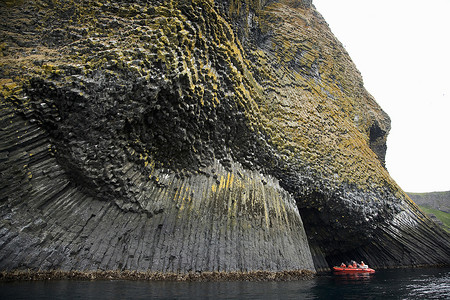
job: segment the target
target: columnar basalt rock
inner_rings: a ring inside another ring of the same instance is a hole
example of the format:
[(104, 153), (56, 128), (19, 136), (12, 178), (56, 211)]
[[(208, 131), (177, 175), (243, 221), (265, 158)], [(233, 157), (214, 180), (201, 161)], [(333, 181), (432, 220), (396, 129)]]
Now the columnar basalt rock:
[(422, 214), (390, 177), (384, 166), (387, 135), (390, 129), (390, 120), (363, 86), (362, 78), (346, 52), (310, 1), (101, 1), (7, 1), (1, 4), (1, 142), (0, 155), (1, 187), (0, 269), (129, 270), (164, 272), (326, 270), (328, 266), (346, 259), (363, 259), (375, 267), (410, 266), (431, 264), (449, 264), (449, 236)]

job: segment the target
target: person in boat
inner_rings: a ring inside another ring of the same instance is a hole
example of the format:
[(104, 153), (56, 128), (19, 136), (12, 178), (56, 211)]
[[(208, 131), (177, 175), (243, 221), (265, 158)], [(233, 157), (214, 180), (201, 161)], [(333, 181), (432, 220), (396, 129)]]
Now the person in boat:
[(342, 268), (346, 268), (346, 264), (342, 263), (341, 263), (340, 267)]
[(361, 260), (361, 264), (358, 266), (363, 269), (367, 269), (369, 267), (362, 261)]
[(358, 267), (355, 260), (354, 262), (353, 260), (352, 265), (353, 266), (351, 267), (356, 268)]

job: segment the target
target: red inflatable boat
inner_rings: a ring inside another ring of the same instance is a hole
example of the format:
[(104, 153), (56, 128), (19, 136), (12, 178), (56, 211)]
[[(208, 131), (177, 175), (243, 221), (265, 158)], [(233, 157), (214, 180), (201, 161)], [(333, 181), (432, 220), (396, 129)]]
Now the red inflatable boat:
[(348, 274), (365, 273), (375, 273), (375, 270), (370, 268), (348, 267), (338, 267), (336, 266), (332, 268), (335, 273), (344, 274)]

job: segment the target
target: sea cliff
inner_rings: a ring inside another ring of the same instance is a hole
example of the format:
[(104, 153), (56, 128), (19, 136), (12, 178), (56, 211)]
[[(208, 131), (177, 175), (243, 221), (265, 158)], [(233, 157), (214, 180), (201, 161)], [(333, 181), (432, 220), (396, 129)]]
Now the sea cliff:
[(303, 270), (324, 272), (331, 265), (350, 259), (362, 259), (375, 268), (387, 267), (449, 264), (449, 236), (421, 212), (389, 175), (384, 163), (390, 119), (364, 87), (361, 76), (345, 50), (310, 1), (102, 1), (42, 0), (38, 1), (5, 1), (0, 4), (1, 35), (0, 78), (1, 132), (0, 159), (1, 185), (0, 270), (126, 270), (185, 273), (196, 272), (235, 272)]

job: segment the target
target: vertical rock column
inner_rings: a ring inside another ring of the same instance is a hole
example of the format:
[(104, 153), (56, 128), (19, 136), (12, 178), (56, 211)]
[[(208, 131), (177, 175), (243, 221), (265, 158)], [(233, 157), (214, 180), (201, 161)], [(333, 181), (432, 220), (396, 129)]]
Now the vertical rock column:
[(278, 180), (255, 171), (249, 171), (234, 163), (226, 170), (218, 161), (194, 174), (184, 175), (167, 170), (156, 169), (148, 165), (150, 176), (146, 179), (127, 164), (123, 168), (140, 191), (131, 207), (128, 202), (100, 200), (73, 182), (52, 154), (50, 140), (43, 130), (19, 116), (13, 108), (2, 105), (1, 179), (2, 189), (0, 240), (0, 270), (20, 269), (107, 270), (127, 269), (131, 270), (168, 272), (280, 270), (314, 270), (312, 259), (302, 221), (294, 201), (290, 194), (279, 187)]
[(277, 180), (254, 171), (247, 171), (235, 163), (229, 172), (216, 162), (212, 167), (206, 168), (204, 174), (193, 175), (184, 179), (178, 179), (172, 175), (155, 174), (162, 186), (155, 189), (155, 199), (145, 207), (150, 211), (156, 209), (155, 205), (165, 212), (152, 217), (149, 221), (161, 235), (154, 240), (157, 249), (168, 249), (167, 253), (161, 253), (164, 259), (153, 259), (153, 264), (148, 268), (154, 270), (193, 270), (235, 271), (268, 270), (272, 271), (305, 269), (314, 270), (312, 260), (302, 222), (293, 198), (279, 186)]

